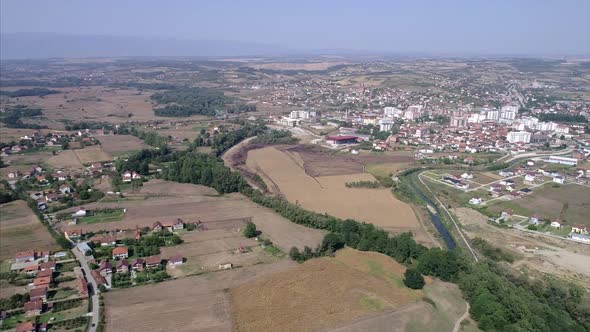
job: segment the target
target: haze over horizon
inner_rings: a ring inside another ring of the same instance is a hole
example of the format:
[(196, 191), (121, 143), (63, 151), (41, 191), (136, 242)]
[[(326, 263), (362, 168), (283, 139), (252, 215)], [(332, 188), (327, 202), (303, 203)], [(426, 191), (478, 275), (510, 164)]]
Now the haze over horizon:
[(557, 1), (477, 1), (457, 0), (449, 1), (419, 0), (405, 3), (371, 0), (361, 2), (343, 1), (301, 1), (285, 3), (263, 0), (245, 2), (217, 1), (168, 1), (163, 3), (150, 0), (117, 2), (109, 0), (99, 2), (14, 0), (0, 2), (0, 29), (2, 33), (2, 58), (27, 58), (93, 56), (182, 56), (277, 55), (335, 50), (375, 53), (408, 53), (452, 55), (590, 55), (590, 1), (577, 0)]

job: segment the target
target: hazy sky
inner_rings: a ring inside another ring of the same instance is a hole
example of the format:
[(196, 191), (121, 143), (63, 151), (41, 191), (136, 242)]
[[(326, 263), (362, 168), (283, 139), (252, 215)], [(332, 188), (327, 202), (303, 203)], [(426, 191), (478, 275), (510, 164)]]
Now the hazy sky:
[(296, 49), (330, 49), (337, 48), (376, 51), (467, 54), (590, 54), (590, 0), (440, 0), (384, 1), (369, 0), (347, 1), (299, 0), (295, 1), (265, 0), (252, 1), (238, 0), (233, 1), (217, 0), (208, 1), (148, 0), (127, 1), (123, 0), (66, 1), (62, 0), (0, 0), (1, 33), (28, 32), (41, 32), (127, 36), (164, 37), (259, 42), (282, 45)]

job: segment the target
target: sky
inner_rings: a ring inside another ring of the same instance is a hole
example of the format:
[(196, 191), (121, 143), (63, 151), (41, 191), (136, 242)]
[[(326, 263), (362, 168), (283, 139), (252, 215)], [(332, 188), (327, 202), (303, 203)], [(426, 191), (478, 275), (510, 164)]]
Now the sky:
[(357, 1), (306, 0), (288, 1), (270, 0), (202, 1), (158, 0), (96, 0), (92, 1), (56, 0), (1, 0), (0, 5), (0, 29), (3, 34), (28, 32), (91, 35), (179, 38), (267, 43), (298, 50), (340, 49), (379, 52), (405, 53), (464, 54), (590, 55), (590, 0), (430, 0), (396, 1), (361, 0)]

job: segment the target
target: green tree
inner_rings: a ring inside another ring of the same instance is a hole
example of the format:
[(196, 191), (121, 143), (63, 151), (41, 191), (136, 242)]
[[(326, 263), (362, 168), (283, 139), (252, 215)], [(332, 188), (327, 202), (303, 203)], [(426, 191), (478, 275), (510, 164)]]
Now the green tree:
[(248, 238), (251, 238), (256, 236), (257, 234), (257, 230), (256, 225), (252, 222), (248, 222), (245, 227), (243, 233), (244, 236)]
[(298, 261), (298, 262), (303, 260), (302, 257), (302, 256), (298, 248), (296, 247), (292, 247), (289, 252), (289, 257), (293, 260)]
[(416, 269), (407, 269), (405, 273), (404, 274), (404, 279), (403, 281), (406, 286), (413, 289), (421, 289), (424, 287), (425, 283), (424, 279), (421, 273)]

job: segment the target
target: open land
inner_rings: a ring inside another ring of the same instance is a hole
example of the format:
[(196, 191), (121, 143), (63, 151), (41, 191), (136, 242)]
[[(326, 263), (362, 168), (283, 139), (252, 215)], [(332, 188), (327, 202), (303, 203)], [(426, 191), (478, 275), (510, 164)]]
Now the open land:
[(115, 154), (127, 152), (140, 150), (147, 147), (140, 139), (134, 136), (130, 135), (109, 135), (107, 136), (102, 136), (98, 137), (99, 140), (104, 151), (109, 154)]
[[(420, 228), (417, 219), (409, 205), (396, 199), (388, 189), (345, 188), (345, 183), (355, 181), (375, 181), (374, 177), (367, 173), (361, 173), (362, 167), (352, 161), (336, 169), (331, 167), (328, 162), (305, 162), (305, 155), (301, 156), (297, 152), (283, 151), (273, 147), (248, 151), (247, 166), (258, 173), (266, 181), (269, 188), (273, 188), (292, 202), (298, 203), (308, 209), (321, 213), (327, 213), (342, 218), (350, 218), (375, 224), (389, 231), (400, 232)], [(324, 175), (329, 168), (331, 175)], [(320, 176), (308, 174), (323, 174)]]
[(283, 271), (297, 265), (292, 261), (284, 259), (271, 264), (262, 264), (236, 269), (209, 273), (198, 276), (183, 278), (166, 282), (110, 292), (105, 295), (106, 318), (108, 331), (159, 331), (232, 331), (232, 322), (230, 302), (230, 296), (225, 290), (270, 273)]
[[(126, 229), (134, 229), (138, 227), (152, 226), (155, 221), (167, 222), (179, 217), (186, 222), (202, 221), (207, 230), (220, 229), (236, 229), (242, 227), (249, 217), (262, 232), (265, 237), (270, 239), (282, 250), (286, 252), (293, 246), (301, 248), (305, 246), (315, 247), (323, 237), (323, 231), (308, 228), (293, 223), (276, 214), (269, 209), (258, 206), (239, 194), (232, 194), (220, 196), (212, 196), (212, 189), (190, 184), (179, 184), (157, 180), (153, 186), (150, 181), (146, 183), (147, 191), (151, 187), (169, 188), (169, 195), (147, 195), (138, 194), (117, 202), (98, 202), (85, 205), (86, 209), (101, 208), (127, 208), (125, 215), (122, 221), (113, 222), (62, 226), (63, 230), (77, 228), (87, 231)], [(74, 212), (78, 208), (72, 208), (63, 212)], [(180, 192), (175, 195), (175, 188), (179, 188)]]
[(551, 220), (560, 219), (568, 225), (577, 223), (590, 226), (590, 217), (587, 215), (590, 210), (590, 187), (573, 184), (563, 185), (555, 188), (552, 184), (547, 184), (540, 188), (534, 190), (533, 194), (511, 201), (498, 201), (498, 203), (490, 205), (489, 209), (493, 211), (500, 212), (508, 208), (512, 208), (516, 214), (527, 216), (527, 217), (537, 213), (542, 219), (549, 219)]
[[(405, 268), (387, 256), (375, 253), (363, 252), (352, 249), (345, 249), (336, 253), (335, 259), (326, 257), (308, 261), (292, 269), (265, 276), (230, 290), (237, 331), (315, 331), (339, 327), (343, 331), (358, 331), (370, 327), (378, 331), (390, 330), (392, 326), (399, 326), (400, 330), (419, 321), (426, 326), (435, 316), (431, 305), (419, 301), (428, 293), (442, 292), (444, 296), (433, 294), (432, 299), (438, 303), (440, 298), (449, 298), (458, 313), (448, 316), (445, 325), (439, 325), (440, 331), (450, 331), (455, 319), (464, 312), (465, 305), (457, 288), (447, 284), (441, 290), (439, 281), (432, 292), (432, 281), (427, 280), (428, 286), (423, 290), (412, 290), (404, 286), (402, 281)], [(451, 305), (441, 305), (441, 310), (448, 310)]]
[(48, 232), (45, 226), (43, 226), (24, 201), (20, 200), (0, 205), (0, 260), (14, 258), (14, 253), (33, 248), (37, 250), (55, 250), (59, 248), (54, 240)]

